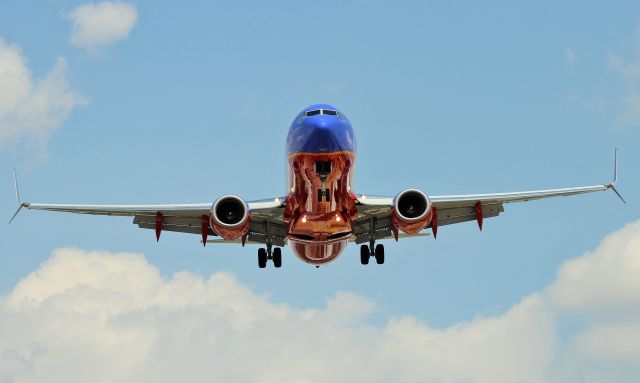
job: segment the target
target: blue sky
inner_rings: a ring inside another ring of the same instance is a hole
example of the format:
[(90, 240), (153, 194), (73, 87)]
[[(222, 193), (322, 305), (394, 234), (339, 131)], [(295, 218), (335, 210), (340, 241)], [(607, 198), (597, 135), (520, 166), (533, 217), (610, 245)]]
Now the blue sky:
[[(165, 233), (157, 244), (151, 231), (138, 230), (128, 219), (25, 212), (0, 232), (0, 292), (5, 295), (61, 247), (142, 254), (166, 279), (183, 270), (206, 277), (223, 270), (257, 294), (269, 293), (271, 300), (302, 309), (322, 306), (339, 291), (352, 292), (377, 303), (367, 322), (381, 326), (393, 317), (411, 316), (439, 329), (480, 316), (502, 315), (524, 297), (550, 285), (563, 263), (597, 247), (603, 237), (638, 219), (640, 144), (640, 5), (636, 2), (514, 2), (456, 3), (356, 1), (298, 2), (133, 2), (137, 17), (125, 35), (91, 45), (72, 39), (73, 12), (83, 1), (9, 1), (0, 8), (0, 35), (5, 47), (17, 47), (34, 83), (47, 76), (62, 57), (67, 69), (58, 69), (68, 85), (62, 92), (70, 102), (46, 134), (18, 133), (0, 143), (1, 211), (8, 219), (16, 208), (10, 171), (17, 166), (24, 200), (35, 202), (68, 203), (175, 203), (210, 202), (229, 192), (251, 200), (284, 195), (284, 144), (289, 123), (302, 108), (313, 103), (332, 103), (349, 116), (359, 141), (355, 186), (358, 193), (393, 195), (410, 186), (434, 195), (512, 191), (588, 185), (611, 181), (614, 146), (620, 148), (620, 189), (630, 204), (624, 206), (611, 192), (506, 206), (500, 218), (488, 220), (481, 234), (474, 223), (440, 228), (438, 239), (426, 238), (386, 243), (387, 264), (360, 266), (357, 246), (350, 247), (334, 264), (317, 269), (301, 263), (285, 248), (283, 269), (258, 270), (255, 247), (201, 246), (196, 236)], [(0, 129), (11, 129), (8, 117)]]

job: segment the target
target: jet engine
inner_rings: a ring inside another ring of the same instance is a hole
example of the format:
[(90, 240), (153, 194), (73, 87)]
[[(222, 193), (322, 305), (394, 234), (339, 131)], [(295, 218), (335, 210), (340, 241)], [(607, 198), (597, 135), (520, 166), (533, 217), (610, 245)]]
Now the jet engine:
[(428, 197), (421, 191), (416, 189), (408, 189), (401, 192), (394, 198), (392, 214), (392, 219), (394, 227), (401, 230), (406, 233), (411, 234), (415, 234), (421, 231), (431, 222), (433, 215), (432, 204)]
[(226, 240), (234, 240), (243, 236), (248, 233), (250, 222), (250, 217), (248, 205), (239, 197), (231, 195), (227, 195), (216, 200), (212, 206), (210, 217), (210, 224), (213, 231)]

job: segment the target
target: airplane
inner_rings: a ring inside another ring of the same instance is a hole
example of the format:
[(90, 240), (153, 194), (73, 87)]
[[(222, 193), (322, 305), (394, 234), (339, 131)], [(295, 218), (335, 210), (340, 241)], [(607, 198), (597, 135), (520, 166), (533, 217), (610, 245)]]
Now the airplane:
[(221, 196), (212, 203), (153, 205), (74, 205), (46, 204), (22, 202), (14, 169), (14, 183), (19, 206), (9, 223), (13, 221), (22, 208), (37, 210), (112, 216), (133, 216), (133, 222), (140, 228), (154, 230), (158, 242), (163, 230), (200, 235), (202, 244), (217, 243), (262, 244), (258, 251), (258, 267), (264, 269), (270, 260), (277, 269), (282, 265), (282, 247), (288, 245), (301, 261), (317, 266), (336, 260), (350, 241), (360, 245), (360, 262), (366, 266), (373, 257), (378, 265), (385, 262), (385, 245), (376, 242), (381, 240), (430, 235), (425, 229), (431, 229), (431, 233), (436, 239), (439, 227), (474, 220), (482, 231), (484, 219), (495, 217), (504, 211), (503, 204), (588, 193), (612, 189), (622, 201), (626, 203), (615, 187), (617, 179), (617, 148), (614, 152), (614, 177), (611, 183), (592, 186), (504, 193), (432, 196), (414, 188), (403, 190), (393, 196), (380, 197), (354, 193), (353, 187), (356, 158), (356, 140), (351, 123), (344, 113), (331, 105), (317, 103), (302, 110), (295, 118), (289, 128), (286, 145), (288, 181), (285, 195), (265, 200), (247, 201), (233, 194)]

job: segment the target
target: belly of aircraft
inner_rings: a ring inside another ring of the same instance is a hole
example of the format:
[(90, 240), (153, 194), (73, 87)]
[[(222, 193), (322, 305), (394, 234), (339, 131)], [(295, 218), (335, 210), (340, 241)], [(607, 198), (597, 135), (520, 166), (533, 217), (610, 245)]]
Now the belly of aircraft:
[(313, 264), (327, 263), (338, 257), (344, 249), (353, 231), (352, 222), (355, 217), (355, 196), (351, 193), (352, 171), (356, 154), (349, 152), (334, 152), (332, 153), (296, 153), (289, 156), (290, 182), (290, 193), (285, 214), (285, 221), (288, 226), (288, 240), (292, 250), (303, 261)]

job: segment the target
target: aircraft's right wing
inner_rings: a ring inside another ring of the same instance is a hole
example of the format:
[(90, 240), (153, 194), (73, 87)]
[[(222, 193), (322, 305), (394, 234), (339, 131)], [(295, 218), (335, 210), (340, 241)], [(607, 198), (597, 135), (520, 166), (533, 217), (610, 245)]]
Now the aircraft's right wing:
[[(20, 206), (9, 222), (13, 221), (22, 208), (26, 209), (80, 214), (133, 217), (133, 221), (139, 228), (155, 230), (158, 238), (160, 231), (169, 231), (202, 235), (203, 239), (209, 236), (218, 236), (209, 226), (209, 216), (212, 203), (184, 204), (141, 205), (91, 205), (69, 204), (49, 204), (22, 202), (18, 187), (17, 178), (14, 173), (16, 196)], [(284, 246), (286, 242), (286, 231), (283, 221), (284, 198), (277, 198), (246, 202), (252, 218), (247, 236), (247, 243), (266, 243), (268, 239), (276, 246)], [(212, 243), (223, 241), (218, 239)], [(225, 241), (229, 243), (234, 241)]]

